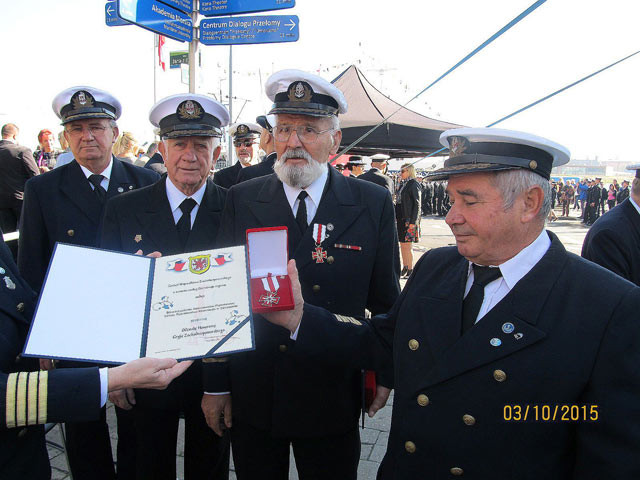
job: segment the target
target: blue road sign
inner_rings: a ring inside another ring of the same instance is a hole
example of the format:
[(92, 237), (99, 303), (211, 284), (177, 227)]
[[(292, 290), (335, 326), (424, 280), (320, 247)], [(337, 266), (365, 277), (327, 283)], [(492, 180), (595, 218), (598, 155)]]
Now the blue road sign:
[(130, 25), (130, 22), (124, 20), (117, 16), (117, 5), (115, 1), (110, 1), (105, 4), (105, 22), (107, 26), (119, 26)]
[(224, 18), (207, 19), (200, 21), (200, 42), (206, 45), (226, 45), (293, 42), (299, 40), (299, 20), (297, 15), (284, 16), (274, 15), (272, 16), (244, 16)]
[(158, 0), (160, 2), (182, 11), (189, 14), (193, 12), (193, 0)]
[(178, 41), (185, 41), (190, 42), (193, 38), (193, 32), (192, 21), (190, 16), (180, 11), (161, 3), (151, 0), (118, 0), (118, 16), (123, 19), (156, 33), (169, 37)]
[(291, 8), (295, 6), (295, 0), (200, 0), (200, 5), (199, 9), (200, 13), (206, 16), (211, 16), (232, 15), (246, 13), (251, 13)]

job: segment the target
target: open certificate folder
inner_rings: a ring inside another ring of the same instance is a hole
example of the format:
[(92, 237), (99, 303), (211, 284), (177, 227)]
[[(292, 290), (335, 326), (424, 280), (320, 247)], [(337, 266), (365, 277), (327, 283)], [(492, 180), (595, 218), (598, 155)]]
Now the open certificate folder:
[(122, 363), (141, 357), (188, 359), (208, 357), (255, 349), (249, 296), (245, 250), (243, 246), (165, 257), (153, 258), (57, 243), (24, 350), (24, 356), (79, 360), (103, 363)]

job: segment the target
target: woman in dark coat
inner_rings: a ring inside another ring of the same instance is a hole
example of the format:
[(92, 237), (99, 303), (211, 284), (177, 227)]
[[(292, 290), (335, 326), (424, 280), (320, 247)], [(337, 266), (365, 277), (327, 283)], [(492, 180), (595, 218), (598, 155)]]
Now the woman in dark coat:
[(421, 198), (421, 189), (416, 179), (415, 168), (410, 164), (404, 164), (401, 168), (401, 175), (402, 181), (396, 197), (396, 215), (398, 234), (400, 243), (403, 266), (401, 277), (408, 277), (412, 274), (413, 264), (412, 244), (419, 241), (420, 212)]

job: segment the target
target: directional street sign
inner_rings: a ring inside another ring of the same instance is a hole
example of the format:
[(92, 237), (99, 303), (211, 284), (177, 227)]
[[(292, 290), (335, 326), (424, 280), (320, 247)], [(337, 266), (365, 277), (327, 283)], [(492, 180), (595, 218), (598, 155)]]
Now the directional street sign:
[(271, 16), (242, 16), (225, 18), (205, 19), (200, 22), (200, 42), (206, 45), (226, 45), (293, 42), (299, 40), (299, 20), (297, 15), (275, 15)]
[(130, 22), (126, 21), (117, 16), (117, 5), (115, 1), (110, 1), (105, 4), (105, 22), (107, 26), (119, 26), (130, 25)]
[(165, 4), (189, 14), (193, 12), (193, 0), (158, 0)]
[(118, 0), (118, 16), (123, 19), (154, 32), (174, 39), (178, 41), (184, 41), (191, 42), (193, 39), (193, 30), (191, 16), (164, 4), (153, 0)]
[(200, 13), (206, 16), (211, 16), (232, 15), (246, 13), (251, 13), (290, 8), (295, 7), (295, 0), (200, 0)]

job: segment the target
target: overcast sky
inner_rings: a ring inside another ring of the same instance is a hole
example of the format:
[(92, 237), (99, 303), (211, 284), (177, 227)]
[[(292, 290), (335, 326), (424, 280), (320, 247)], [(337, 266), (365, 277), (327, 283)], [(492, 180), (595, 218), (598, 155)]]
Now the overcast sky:
[[(299, 15), (300, 39), (297, 43), (233, 46), (233, 117), (250, 122), (270, 107), (262, 88), (268, 75), (285, 67), (316, 71), (330, 81), (351, 64), (356, 63), (371, 83), (396, 101), (405, 102), (534, 2), (530, 0), (409, 0), (394, 2), (379, 0), (298, 0), (295, 8), (272, 13)], [(153, 103), (153, 34), (136, 26), (106, 27), (104, 17), (104, 0), (5, 0), (0, 18), (0, 36), (3, 53), (0, 80), (0, 124), (15, 122), (21, 127), (21, 143), (35, 148), (37, 132), (42, 128), (60, 131), (59, 121), (50, 108), (56, 93), (72, 85), (86, 84), (112, 91), (123, 103), (121, 130), (132, 131), (141, 143), (153, 138), (147, 114)], [(636, 0), (549, 0), (512, 29), (408, 106), (433, 118), (471, 126), (483, 126), (559, 88), (640, 49), (640, 3)], [(637, 143), (640, 109), (640, 55), (500, 125), (550, 138), (570, 149), (573, 159), (592, 158), (639, 162)], [(226, 96), (228, 91), (229, 46), (201, 46), (203, 66), (199, 73), (198, 92)], [(157, 71), (157, 98), (189, 90), (180, 81), (180, 70)], [(187, 50), (187, 44), (167, 40), (167, 50)]]

